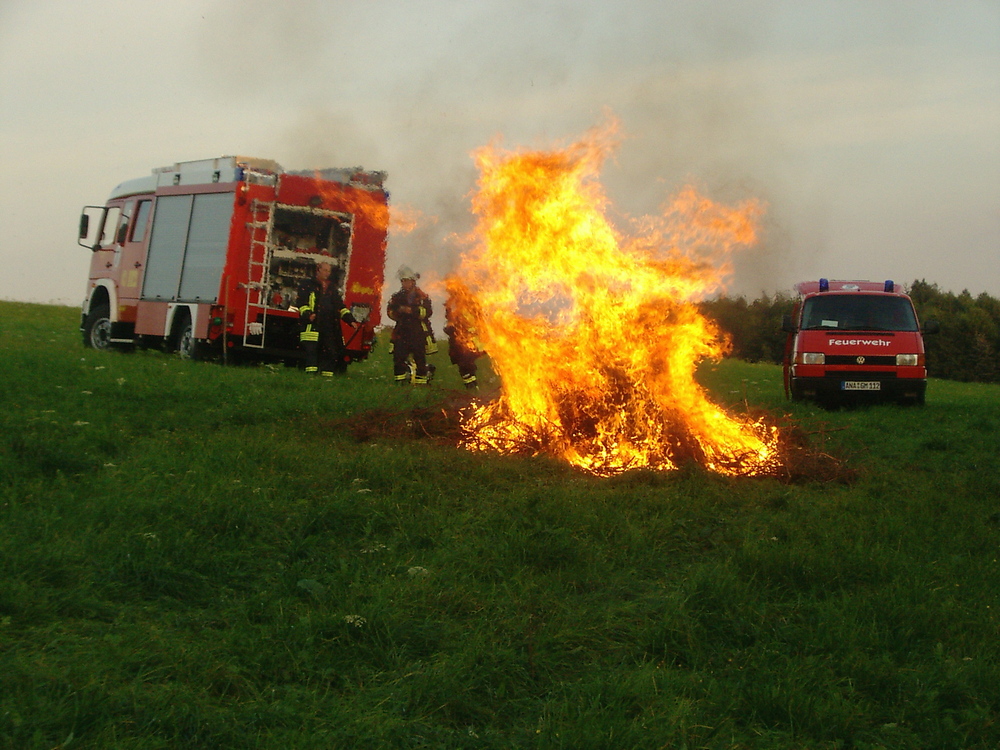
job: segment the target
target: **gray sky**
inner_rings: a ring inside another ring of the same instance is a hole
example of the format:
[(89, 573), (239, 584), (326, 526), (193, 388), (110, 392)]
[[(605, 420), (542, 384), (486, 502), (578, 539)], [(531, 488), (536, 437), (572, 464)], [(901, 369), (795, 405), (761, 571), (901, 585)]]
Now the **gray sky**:
[(421, 212), (422, 225), (410, 235), (390, 235), (388, 273), (404, 262), (432, 276), (451, 270), (456, 252), (447, 235), (471, 228), (468, 198), (476, 176), (469, 152), (498, 138), (510, 149), (566, 143), (613, 114), (621, 122), (622, 147), (602, 176), (615, 211), (634, 215), (652, 213), (676, 190), (689, 182), (723, 203), (758, 198), (768, 205), (762, 244), (740, 257), (731, 290), (748, 296), (788, 290), (805, 278), (927, 279), (945, 290), (1000, 295), (1000, 0), (616, 0), (281, 0), (139, 0), (0, 0), (0, 262), (0, 299), (79, 304), (85, 292), (89, 253), (75, 242), (80, 207), (104, 202), (114, 185), (176, 161), (236, 154), (275, 159), (290, 170), (344, 165), (386, 170), (393, 204)]

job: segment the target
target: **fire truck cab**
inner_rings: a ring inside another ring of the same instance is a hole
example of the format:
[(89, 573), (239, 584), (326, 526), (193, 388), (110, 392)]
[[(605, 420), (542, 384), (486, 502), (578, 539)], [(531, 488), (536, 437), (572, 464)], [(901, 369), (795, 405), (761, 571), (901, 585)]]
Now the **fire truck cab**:
[(927, 376), (922, 333), (937, 333), (939, 325), (929, 320), (921, 330), (911, 299), (893, 282), (821, 280), (798, 283), (795, 287), (799, 295), (791, 315), (785, 317), (783, 328), (787, 333), (784, 361), (785, 394), (793, 400), (812, 399), (826, 404), (852, 400), (893, 400), (902, 403), (924, 404)]
[(80, 326), (84, 344), (92, 348), (162, 346), (188, 357), (237, 354), (289, 360), (300, 358), (298, 292), (314, 275), (318, 264), (331, 264), (339, 291), (360, 326), (342, 325), (347, 361), (365, 359), (373, 347), (380, 314), (388, 220), (388, 195), (382, 184), (386, 173), (365, 171), (360, 168), (289, 172), (271, 160), (228, 156), (184, 162), (152, 170), (152, 175), (120, 183), (103, 206), (85, 206), (80, 220), (79, 243), (93, 252)]

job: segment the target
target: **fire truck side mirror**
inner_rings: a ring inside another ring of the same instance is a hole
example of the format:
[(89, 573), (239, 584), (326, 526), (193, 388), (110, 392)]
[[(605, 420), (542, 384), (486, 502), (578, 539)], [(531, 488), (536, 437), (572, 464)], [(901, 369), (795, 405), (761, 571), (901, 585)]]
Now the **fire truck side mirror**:
[(923, 329), (922, 328), (924, 334), (936, 334), (940, 332), (940, 325), (938, 321), (934, 320), (929, 320), (924, 322)]
[(788, 314), (783, 316), (782, 325), (782, 331), (789, 333), (795, 333), (797, 329), (794, 323), (792, 315)]
[(78, 244), (92, 251), (96, 251), (100, 245), (102, 229), (106, 212), (105, 207), (85, 206), (80, 217), (79, 227)]

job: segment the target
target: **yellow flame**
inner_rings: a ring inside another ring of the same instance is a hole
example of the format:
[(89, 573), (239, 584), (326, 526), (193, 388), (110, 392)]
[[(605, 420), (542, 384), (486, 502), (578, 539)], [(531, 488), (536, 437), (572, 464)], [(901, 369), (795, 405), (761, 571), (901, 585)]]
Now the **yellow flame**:
[(710, 401), (693, 376), (699, 361), (722, 355), (725, 343), (714, 325), (700, 314), (692, 303), (720, 285), (732, 248), (756, 242), (757, 202), (726, 209), (686, 187), (664, 209), (663, 216), (637, 221), (635, 236), (623, 237), (605, 217), (607, 201), (597, 177), (601, 164), (615, 147), (614, 125), (593, 131), (579, 142), (559, 150), (505, 152), (491, 145), (474, 153), (481, 177), (472, 203), (479, 222), (457, 272), (447, 283), (452, 303), (472, 319), (503, 385), (499, 399), (472, 409), (463, 421), (464, 445), (472, 450), (523, 451), (554, 454), (597, 475), (610, 475), (636, 467), (670, 470), (687, 460), (697, 460), (712, 470), (728, 474), (764, 474), (774, 469), (776, 432), (762, 424), (736, 420)]

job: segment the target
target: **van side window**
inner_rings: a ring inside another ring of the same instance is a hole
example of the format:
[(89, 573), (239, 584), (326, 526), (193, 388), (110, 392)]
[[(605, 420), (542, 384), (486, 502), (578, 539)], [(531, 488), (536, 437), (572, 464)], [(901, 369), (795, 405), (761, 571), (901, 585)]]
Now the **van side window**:
[(146, 200), (139, 202), (135, 220), (130, 239), (131, 242), (143, 242), (148, 224), (152, 201)]

